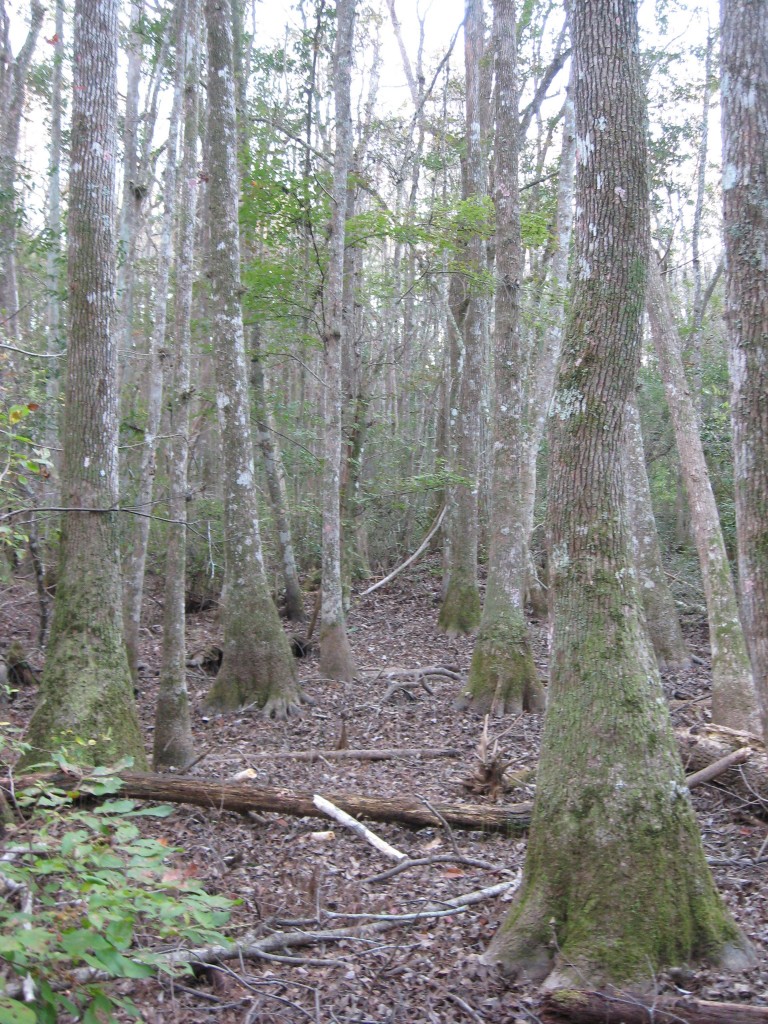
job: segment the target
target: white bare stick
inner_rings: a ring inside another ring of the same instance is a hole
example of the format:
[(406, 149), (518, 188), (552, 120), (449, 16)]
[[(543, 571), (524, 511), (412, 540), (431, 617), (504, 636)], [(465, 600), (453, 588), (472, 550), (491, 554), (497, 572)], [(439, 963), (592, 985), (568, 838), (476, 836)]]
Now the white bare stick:
[(405, 859), (406, 855), (386, 842), (353, 817), (323, 797), (315, 794), (312, 799), (317, 808), (339, 823), (350, 829), (391, 860), (399, 862)]
[(389, 582), (402, 572), (418, 558), (426, 548), (434, 535), (440, 527), (446, 511), (446, 506), (443, 506), (435, 521), (429, 531), (424, 540), (417, 550), (387, 576), (358, 595), (362, 597), (369, 595)]

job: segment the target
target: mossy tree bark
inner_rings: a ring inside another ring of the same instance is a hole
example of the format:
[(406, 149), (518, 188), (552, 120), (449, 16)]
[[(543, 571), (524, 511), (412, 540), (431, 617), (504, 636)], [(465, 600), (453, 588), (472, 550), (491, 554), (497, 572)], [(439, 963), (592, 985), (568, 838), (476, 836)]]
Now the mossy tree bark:
[(706, 601), (712, 664), (712, 717), (716, 723), (759, 735), (762, 727), (750, 662), (740, 618), (737, 597), (699, 431), (698, 418), (682, 362), (680, 340), (657, 258), (652, 254), (649, 268), (647, 310), (676, 440), (703, 582)]
[(177, 49), (177, 73), (183, 76), (183, 142), (179, 174), (180, 186), (176, 243), (176, 278), (174, 346), (167, 363), (170, 435), (168, 517), (173, 521), (167, 541), (162, 654), (153, 743), (153, 762), (155, 767), (185, 767), (194, 759), (194, 752), (186, 681), (185, 606), (187, 500), (191, 387), (191, 335), (197, 195), (197, 145), (199, 122), (200, 0), (181, 0), (179, 11), (179, 29)]
[(115, 507), (118, 501), (117, 439), (118, 435), (117, 340), (112, 329), (115, 307), (116, 250), (113, 224), (115, 220), (118, 0), (77, 0), (74, 13), (74, 58), (69, 221), (68, 225), (69, 347), (63, 432), (62, 501), (70, 510), (63, 517), (57, 591), (52, 627), (38, 703), (25, 736), (30, 748), (23, 761), (28, 766), (63, 745), (72, 759), (97, 765), (130, 755), (142, 767), (145, 759), (122, 632), (119, 550)]
[(520, 327), (519, 298), (523, 268), (518, 182), (518, 106), (516, 24), (513, 0), (494, 0), (495, 113), (496, 119), (495, 145), (496, 283), (494, 340), (495, 356), (495, 388), (493, 474), (491, 498), (491, 534), (486, 595), (469, 673), (469, 687), (464, 699), (481, 712), (512, 713), (544, 709), (543, 689), (531, 653), (524, 611), (524, 598), (528, 559), (522, 474), (526, 456), (524, 441), (523, 346)]
[(742, 613), (754, 677), (761, 705), (764, 734), (768, 739), (768, 401), (768, 154), (768, 8), (765, 3), (751, 3), (746, 0), (725, 0), (721, 7), (724, 235), (726, 256), (727, 318), (730, 354), (739, 580)]
[(660, 967), (704, 956), (718, 956), (739, 939), (709, 876), (655, 664), (645, 637), (627, 530), (621, 459), (625, 406), (635, 386), (639, 356), (649, 233), (645, 125), (635, 0), (620, 0), (607, 4), (576, 0), (571, 7), (574, 38), (576, 124), (578, 152), (575, 282), (550, 420), (551, 459), (548, 525), (553, 632), (550, 691), (524, 877), (517, 901), (484, 957), (514, 972), (548, 978), (548, 985), (647, 982)]
[(208, 81), (209, 193), (210, 243), (208, 273), (211, 287), (217, 400), (222, 436), (226, 571), (226, 598), (223, 603), (223, 656), (221, 669), (208, 697), (209, 705), (230, 711), (253, 702), (267, 714), (282, 718), (298, 706), (300, 697), (291, 651), (266, 581), (258, 519), (243, 324), (240, 302), (240, 257), (238, 215), (239, 183), (233, 59), (232, 13), (229, 0), (206, 0), (205, 13), (208, 36)]
[[(484, 239), (479, 227), (472, 231), (461, 258), (463, 282), (457, 287), (451, 286), (452, 311), (458, 308), (457, 295), (462, 288), (465, 294), (460, 302), (461, 316), (454, 315), (454, 329), (462, 351), (459, 359), (458, 408), (450, 411), (452, 459), (451, 470), (462, 479), (453, 485), (449, 524), (450, 531), (448, 581), (439, 616), (439, 627), (449, 634), (470, 633), (478, 626), (482, 613), (477, 579), (479, 456), (485, 323), (487, 319), (486, 282), (487, 263)], [(484, 51), (484, 21), (482, 0), (465, 0), (466, 153), (462, 169), (462, 197), (475, 218), (481, 211), (481, 204), (487, 195), (481, 97), (481, 63)]]
[(320, 671), (325, 678), (347, 680), (354, 678), (356, 667), (346, 632), (341, 567), (341, 471), (342, 449), (342, 345), (347, 325), (344, 307), (344, 246), (349, 173), (352, 151), (352, 126), (350, 91), (356, 0), (337, 0), (337, 30), (333, 77), (335, 95), (336, 133), (333, 178), (333, 204), (326, 290), (326, 321), (324, 334), (325, 378), (323, 393), (323, 420), (325, 425), (323, 485), (322, 568), (322, 601), (320, 631)]
[(652, 506), (641, 426), (636, 396), (632, 395), (626, 409), (625, 444), (623, 453), (634, 564), (644, 608), (648, 633), (660, 670), (686, 667), (690, 662), (673, 596), (665, 578), (657, 529)]

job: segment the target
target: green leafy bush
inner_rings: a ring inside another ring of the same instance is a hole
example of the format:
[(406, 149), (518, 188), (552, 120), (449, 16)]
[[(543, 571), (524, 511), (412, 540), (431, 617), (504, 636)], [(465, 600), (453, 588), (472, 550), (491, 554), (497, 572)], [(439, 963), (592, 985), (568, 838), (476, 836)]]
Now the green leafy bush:
[[(169, 963), (159, 947), (199, 945), (224, 941), (218, 929), (228, 921), (233, 901), (208, 894), (196, 879), (171, 867), (170, 856), (178, 851), (142, 834), (137, 823), (142, 818), (168, 816), (172, 806), (138, 807), (134, 801), (114, 796), (122, 784), (112, 769), (96, 769), (71, 791), (51, 789), (40, 783), (15, 794), (15, 801), (29, 817), (23, 824), (6, 824), (5, 850), (0, 861), (0, 959), (9, 970), (0, 975), (0, 1020), (9, 1024), (53, 1024), (67, 1014), (87, 1024), (109, 1024), (117, 1011), (139, 1018), (133, 1001), (110, 991), (103, 983), (113, 978), (146, 978), (158, 972), (172, 973), (190, 969)], [(76, 806), (74, 800), (88, 793), (102, 801), (88, 808)], [(72, 972), (84, 968), (86, 975), (74, 985)], [(26, 978), (27, 993), (17, 991)], [(61, 758), (58, 767), (69, 768)]]

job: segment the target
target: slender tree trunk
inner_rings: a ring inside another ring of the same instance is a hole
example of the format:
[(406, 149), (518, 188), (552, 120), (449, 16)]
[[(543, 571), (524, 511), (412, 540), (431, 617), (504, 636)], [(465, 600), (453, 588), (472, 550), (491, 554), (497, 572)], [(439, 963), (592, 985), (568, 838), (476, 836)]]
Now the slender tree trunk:
[(252, 335), (251, 376), (256, 414), (257, 441), (261, 451), (278, 539), (285, 587), (285, 604), (287, 616), (291, 621), (300, 622), (305, 618), (302, 592), (297, 570), (292, 538), (285, 477), (279, 446), (273, 435), (270, 413), (267, 407), (258, 328), (254, 328)]
[(647, 309), (680, 457), (682, 472), (705, 591), (711, 651), (712, 673), (712, 718), (718, 724), (760, 735), (761, 723), (748, 655), (739, 615), (737, 599), (700, 437), (696, 411), (688, 386), (680, 353), (680, 342), (657, 259), (652, 255), (649, 269)]
[(216, 398), (222, 430), (225, 550), (227, 563), (226, 596), (223, 607), (224, 647), (222, 666), (207, 699), (212, 706), (231, 710), (254, 702), (270, 716), (283, 717), (296, 708), (300, 698), (291, 651), (266, 583), (258, 518), (242, 314), (240, 303), (240, 256), (238, 218), (239, 175), (238, 171), (231, 7), (226, 0), (206, 0), (205, 13), (208, 36), (208, 92), (210, 253), (208, 269), (215, 343)]
[[(60, 295), (61, 288), (62, 232), (61, 200), (62, 116), (62, 92), (64, 45), (64, 1), (57, 0), (55, 20), (55, 45), (51, 86), (51, 130), (49, 156), (49, 176), (48, 201), (46, 222), (50, 240), (46, 261), (46, 335), (48, 352), (65, 351), (66, 343), (63, 328)], [(59, 430), (58, 400), (63, 368), (56, 359), (48, 372), (46, 388), (45, 444), (51, 453), (51, 459), (55, 468), (44, 485), (43, 503), (52, 506), (58, 505), (60, 457), (53, 450), (58, 446)]]
[(119, 237), (120, 259), (118, 265), (118, 309), (120, 340), (120, 379), (123, 380), (133, 346), (133, 302), (137, 239), (141, 206), (147, 194), (148, 184), (140, 180), (139, 167), (139, 95), (142, 59), (142, 43), (139, 25), (143, 12), (143, 0), (131, 0), (126, 52), (127, 64), (123, 135), (123, 179)]
[(30, 25), (25, 41), (15, 58), (12, 52), (9, 32), (10, 24), (4, 0), (0, 6), (0, 23), (2, 30), (0, 61), (0, 315), (6, 335), (13, 339), (19, 336), (17, 286), (15, 260), (17, 218), (19, 209), (16, 198), (16, 164), (22, 115), (25, 101), (27, 77), (36, 45), (45, 10), (39, 0), (32, 0), (30, 7)]
[[(562, 342), (573, 214), (573, 199), (576, 141), (571, 81), (564, 106), (562, 149), (558, 174), (555, 250), (543, 301), (543, 319), (546, 326), (540, 346), (531, 355), (526, 391), (527, 413), (526, 417), (525, 458), (521, 469), (525, 508), (525, 533), (529, 547), (533, 531), (537, 483), (537, 465)], [(529, 559), (527, 598), (539, 615), (546, 612), (547, 599)]]
[(170, 432), (168, 518), (173, 521), (168, 533), (165, 567), (164, 620), (161, 666), (155, 719), (153, 763), (155, 767), (186, 767), (194, 757), (186, 677), (185, 618), (187, 501), (191, 388), (191, 329), (193, 296), (198, 164), (197, 149), (199, 123), (200, 25), (200, 0), (180, 0), (177, 60), (181, 62), (184, 76), (183, 147), (179, 171), (180, 185), (177, 232), (175, 315), (173, 353), (167, 364)]
[(63, 441), (62, 501), (71, 510), (64, 514), (54, 617), (38, 702), (26, 735), (30, 748), (23, 760), (28, 766), (63, 745), (71, 759), (104, 764), (129, 755), (140, 765), (146, 764), (122, 633), (119, 554), (116, 507), (118, 500), (117, 438), (118, 434), (117, 339), (112, 330), (115, 307), (116, 248), (114, 228), (115, 216), (118, 0), (75, 0), (71, 162), (68, 229), (70, 330)]
[(726, 256), (726, 308), (730, 354), (739, 583), (747, 644), (762, 709), (764, 736), (768, 738), (768, 149), (768, 6), (744, 0), (725, 0), (721, 8), (724, 235)]
[(484, 605), (469, 674), (469, 701), (480, 711), (514, 712), (543, 710), (543, 690), (531, 653), (524, 610), (524, 597), (528, 558), (522, 473), (524, 458), (523, 346), (520, 323), (519, 298), (523, 268), (518, 182), (518, 103), (515, 0), (494, 0), (495, 86), (496, 127), (495, 140), (494, 201), (496, 212), (496, 291), (494, 341), (495, 393), (491, 530), (488, 575)]
[[(483, 292), (487, 267), (486, 244), (480, 232), (474, 232), (467, 245), (465, 279), (460, 286), (465, 293), (461, 303), (463, 316), (455, 316), (457, 333), (463, 344), (463, 356), (459, 380), (458, 413), (454, 418), (452, 409), (454, 471), (463, 481), (454, 486), (452, 514), (449, 523), (451, 534), (448, 584), (439, 616), (439, 628), (450, 634), (473, 632), (480, 622), (481, 606), (477, 579), (480, 419), (483, 387), (484, 323), (487, 313), (487, 303)], [(465, 15), (466, 153), (463, 170), (463, 199), (481, 202), (487, 195), (484, 142), (481, 121), (481, 66), (484, 44), (483, 0), (466, 0)]]
[(356, 0), (337, 0), (337, 33), (334, 60), (334, 80), (336, 123), (336, 145), (334, 161), (332, 198), (333, 202), (326, 293), (326, 318), (324, 340), (324, 359), (323, 418), (325, 427), (323, 481), (322, 576), (322, 603), (320, 633), (320, 672), (327, 678), (351, 680), (355, 673), (355, 665), (346, 632), (342, 588), (341, 557), (342, 362), (345, 322), (343, 305), (344, 283), (344, 240), (348, 179), (352, 149), (352, 130), (350, 90)]
[[(166, 143), (166, 162), (163, 180), (163, 209), (156, 270), (152, 328), (147, 356), (146, 420), (138, 474), (138, 491), (135, 504), (139, 514), (132, 525), (124, 565), (124, 586), (123, 607), (125, 640), (132, 677), (136, 683), (139, 652), (139, 640), (146, 560), (150, 532), (152, 505), (157, 464), (157, 441), (163, 410), (164, 364), (168, 354), (165, 345), (168, 296), (173, 246), (172, 235), (176, 204), (178, 140), (184, 82), (184, 27), (179, 26), (177, 37), (173, 101), (168, 126), (168, 137)], [(183, 13), (181, 4), (177, 2), (174, 16), (181, 20)]]
[(517, 973), (547, 978), (550, 987), (612, 983), (653, 984), (658, 968), (704, 956), (716, 957), (740, 939), (713, 886), (700, 840), (657, 671), (644, 632), (627, 531), (621, 458), (625, 407), (637, 382), (649, 234), (645, 120), (635, 0), (620, 0), (607, 4), (576, 0), (571, 7), (574, 38), (576, 125), (579, 157), (574, 288), (550, 420), (551, 461), (548, 517), (553, 631), (549, 699), (539, 765), (536, 797), (522, 885), (516, 902), (484, 958)]
[(654, 650), (659, 668), (665, 670), (686, 667), (690, 662), (673, 596), (665, 578), (658, 535), (652, 506), (639, 413), (635, 394), (627, 403), (623, 460), (628, 500), (628, 515), (632, 539), (633, 559), (645, 613), (648, 634)]
[(710, 92), (713, 41), (712, 32), (707, 37), (704, 71), (704, 80), (698, 163), (696, 194), (691, 240), (693, 280), (694, 284), (691, 349), (693, 366), (692, 378), (694, 397), (698, 412), (700, 410), (702, 395), (702, 356), (704, 296), (703, 277), (700, 254), (700, 241), (706, 191), (706, 177), (708, 150)]

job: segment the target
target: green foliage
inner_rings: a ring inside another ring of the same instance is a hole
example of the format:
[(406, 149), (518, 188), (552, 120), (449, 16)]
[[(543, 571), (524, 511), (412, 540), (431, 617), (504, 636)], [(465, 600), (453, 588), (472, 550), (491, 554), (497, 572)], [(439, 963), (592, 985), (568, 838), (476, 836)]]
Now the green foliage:
[[(37, 445), (32, 438), (21, 432), (19, 424), (39, 408), (35, 402), (0, 407), (0, 498), (8, 508), (18, 504), (18, 487), (26, 491), (31, 478), (47, 476), (52, 465), (50, 452), (47, 448)], [(17, 550), (23, 548), (28, 539), (26, 534), (15, 526), (12, 519), (0, 522), (0, 545)]]
[[(35, 999), (30, 1004), (0, 989), (0, 1019), (13, 1024), (53, 1024), (65, 1013), (90, 1024), (110, 1024), (119, 1012), (138, 1019), (139, 1014), (132, 1001), (107, 990), (103, 980), (148, 977), (158, 972), (177, 973), (190, 969), (172, 964), (146, 945), (149, 934), (164, 943), (199, 944), (223, 941), (218, 929), (228, 921), (233, 901), (208, 894), (189, 873), (172, 868), (168, 859), (178, 851), (140, 833), (141, 819), (171, 815), (172, 806), (138, 807), (134, 801), (116, 796), (89, 808), (75, 806), (75, 799), (88, 794), (100, 799), (118, 793), (122, 783), (112, 772), (128, 766), (126, 762), (111, 769), (96, 768), (88, 778), (81, 778), (63, 755), (57, 759), (59, 768), (73, 775), (73, 790), (53, 789), (41, 781), (15, 793), (17, 805), (28, 818), (22, 825), (6, 824), (8, 847), (1, 876), (8, 895), (0, 905), (0, 957), (20, 981), (28, 977), (34, 986)], [(72, 971), (91, 968), (94, 980), (72, 985)]]

